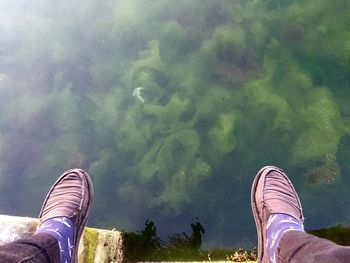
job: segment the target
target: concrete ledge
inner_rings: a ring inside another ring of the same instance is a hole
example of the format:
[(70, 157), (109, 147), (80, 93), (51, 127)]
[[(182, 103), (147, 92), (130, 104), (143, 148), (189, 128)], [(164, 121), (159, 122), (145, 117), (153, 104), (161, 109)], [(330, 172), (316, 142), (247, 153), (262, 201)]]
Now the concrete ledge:
[[(121, 263), (123, 260), (123, 242), (122, 233), (118, 231), (113, 231), (86, 227), (80, 242), (78, 260), (79, 263), (99, 263), (103, 262), (110, 263)], [(27, 237), (31, 235), (35, 232), (39, 222), (39, 220), (34, 218), (0, 215), (0, 245), (13, 241), (17, 239)]]

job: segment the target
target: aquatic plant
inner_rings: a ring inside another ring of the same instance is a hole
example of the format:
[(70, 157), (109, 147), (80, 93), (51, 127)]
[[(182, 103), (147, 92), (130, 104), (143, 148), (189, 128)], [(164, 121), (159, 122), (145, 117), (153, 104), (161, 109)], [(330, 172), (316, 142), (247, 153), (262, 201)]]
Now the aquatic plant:
[[(22, 204), (21, 199), (38, 200), (54, 175), (72, 166), (81, 166), (92, 174), (96, 188), (96, 210), (92, 224), (132, 229), (148, 214), (165, 224), (175, 218), (192, 218), (191, 211), (196, 211), (216, 228), (206, 236), (218, 243), (253, 242), (254, 225), (241, 224), (251, 217), (247, 202), (252, 176), (262, 165), (275, 164), (284, 167), (295, 182), (311, 218), (311, 224), (331, 224), (334, 219), (318, 215), (338, 209), (337, 222), (350, 220), (350, 213), (341, 208), (349, 205), (350, 201), (346, 196), (349, 185), (348, 172), (350, 124), (349, 89), (350, 44), (348, 1), (254, 1), (210, 1), (121, 1), (103, 2), (88, 0), (77, 9), (76, 2), (60, 1), (49, 7), (42, 1), (34, 1), (28, 11), (19, 6), (9, 6), (12, 14), (1, 14), (5, 21), (1, 26), (0, 55), (0, 139), (0, 172), (1, 206), (5, 212), (31, 213), (34, 204)], [(11, 195), (11, 184), (20, 187), (19, 196)], [(322, 199), (322, 207), (312, 204), (320, 194)], [(140, 87), (142, 101), (132, 93)], [(235, 237), (227, 233), (242, 233)], [(24, 191), (32, 184), (32, 191)], [(343, 200), (336, 205), (334, 200)]]
[(219, 115), (218, 120), (216, 124), (209, 132), (209, 137), (214, 148), (225, 154), (231, 152), (235, 147), (236, 143), (234, 138), (234, 134), (235, 116), (232, 114), (223, 114)]

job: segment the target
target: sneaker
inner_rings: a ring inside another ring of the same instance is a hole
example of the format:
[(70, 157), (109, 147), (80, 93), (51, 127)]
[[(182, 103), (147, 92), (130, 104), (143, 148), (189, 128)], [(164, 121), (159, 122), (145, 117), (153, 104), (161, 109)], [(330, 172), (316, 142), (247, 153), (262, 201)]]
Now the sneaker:
[(71, 260), (72, 263), (77, 262), (77, 255), (80, 238), (90, 215), (92, 208), (94, 195), (92, 182), (90, 176), (84, 171), (80, 169), (71, 169), (62, 174), (53, 185), (47, 195), (43, 203), (39, 216), (40, 220), (40, 224), (49, 219), (57, 217), (67, 217), (71, 219), (74, 225), (74, 248)]
[(256, 224), (258, 239), (258, 262), (266, 263), (270, 262), (266, 245), (267, 222), (271, 214), (277, 213), (286, 214), (292, 216), (303, 223), (304, 219), (301, 204), (298, 196), (290, 180), (284, 172), (280, 168), (272, 166), (265, 166), (257, 174), (254, 180), (251, 191), (251, 202), (253, 214)]

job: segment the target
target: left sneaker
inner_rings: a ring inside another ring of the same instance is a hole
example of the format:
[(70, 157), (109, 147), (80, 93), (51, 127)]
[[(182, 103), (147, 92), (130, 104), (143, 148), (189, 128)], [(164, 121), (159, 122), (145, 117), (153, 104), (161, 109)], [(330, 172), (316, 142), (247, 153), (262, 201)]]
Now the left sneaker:
[(73, 254), (70, 262), (75, 263), (77, 262), (78, 247), (81, 235), (91, 213), (93, 202), (93, 197), (94, 195), (92, 182), (90, 177), (84, 170), (78, 169), (73, 169), (67, 171), (60, 176), (49, 191), (43, 203), (39, 216), (41, 224), (49, 219), (66, 217), (70, 219), (74, 226), (74, 241)]

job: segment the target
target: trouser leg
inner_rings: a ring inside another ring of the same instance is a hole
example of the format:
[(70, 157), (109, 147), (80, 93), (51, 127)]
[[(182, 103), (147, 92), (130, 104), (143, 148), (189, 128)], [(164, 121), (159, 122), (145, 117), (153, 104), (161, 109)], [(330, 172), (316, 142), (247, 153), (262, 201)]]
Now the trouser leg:
[(320, 263), (341, 263), (350, 262), (350, 247), (341, 246), (334, 243), (328, 240), (316, 237), (312, 235), (303, 232), (297, 231), (290, 231), (282, 238), (278, 247), (278, 263), (311, 263), (315, 262)]
[(10, 243), (0, 246), (0, 263), (51, 263), (60, 263), (60, 255), (59, 246), (57, 240), (53, 237), (47, 234), (37, 234), (24, 239), (20, 239)]

